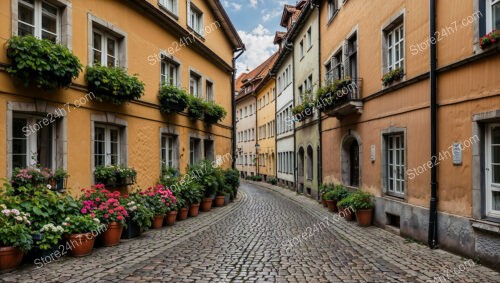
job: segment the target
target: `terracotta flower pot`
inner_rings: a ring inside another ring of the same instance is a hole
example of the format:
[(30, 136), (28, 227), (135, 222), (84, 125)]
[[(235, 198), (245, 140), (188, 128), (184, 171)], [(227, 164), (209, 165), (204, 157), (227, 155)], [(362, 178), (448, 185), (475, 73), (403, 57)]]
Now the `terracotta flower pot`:
[(215, 205), (216, 207), (220, 207), (224, 206), (225, 202), (225, 196), (217, 196), (215, 201)]
[(337, 203), (333, 200), (326, 200), (328, 208), (330, 212), (337, 212), (338, 210), (336, 204)]
[(21, 249), (10, 246), (6, 247), (0, 247), (0, 270), (7, 270), (15, 268), (21, 263), (24, 254), (23, 253)]
[(178, 212), (177, 216), (177, 220), (181, 221), (187, 219), (188, 217), (188, 215), (189, 209), (185, 207), (183, 208), (181, 208)]
[(212, 198), (207, 198), (203, 199), (203, 200), (201, 204), (201, 211), (206, 212), (210, 211), (212, 206)]
[(340, 218), (344, 218), (347, 221), (352, 221), (353, 219), (354, 213), (350, 208), (346, 208), (339, 206), (338, 208), (339, 212), (339, 216)]
[(370, 226), (372, 222), (373, 216), (373, 209), (366, 209), (364, 210), (356, 210), (356, 214), (357, 224), (362, 227)]
[(86, 233), (84, 234), (72, 234), (67, 237), (68, 244), (67, 244), (70, 248), (70, 252), (73, 256), (77, 257), (81, 257), (86, 256), (92, 253), (92, 250), (94, 246), (95, 240), (95, 236), (91, 233)]
[(198, 216), (199, 212), (200, 204), (198, 203), (194, 204), (192, 204), (189, 209), (189, 215), (190, 217), (194, 217)]
[(328, 207), (326, 200), (322, 198), (322, 203), (323, 207)]
[(119, 244), (123, 230), (123, 224), (117, 222), (113, 222), (109, 224), (108, 225), (107, 230), (104, 232), (102, 234), (103, 245), (107, 247), (109, 247), (114, 246)]
[(174, 225), (176, 221), (177, 215), (178, 212), (174, 210), (175, 211), (170, 211), (166, 216), (167, 225), (169, 226), (173, 226)]
[(165, 216), (163, 215), (155, 215), (153, 219), (152, 226), (153, 229), (158, 229), (162, 228), (163, 224), (163, 221)]

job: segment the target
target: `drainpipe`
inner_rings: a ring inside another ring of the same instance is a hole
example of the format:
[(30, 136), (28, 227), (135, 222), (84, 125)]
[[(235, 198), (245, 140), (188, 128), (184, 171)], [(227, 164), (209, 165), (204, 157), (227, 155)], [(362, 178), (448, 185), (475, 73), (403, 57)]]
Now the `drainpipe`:
[[(436, 70), (437, 68), (436, 41), (434, 37), (436, 30), (436, 0), (430, 0), (430, 103), (431, 125), (431, 159), (432, 161), (437, 154), (437, 75)], [(431, 189), (430, 206), (429, 217), (428, 240), (428, 244), (431, 249), (434, 249), (438, 248), (437, 211), (438, 197), (437, 192), (438, 188), (437, 171), (437, 164), (434, 164), (431, 169)]]
[[(322, 112), (318, 109), (318, 126), (319, 140), (318, 157), (318, 161), (317, 194), (317, 198), (320, 202), (320, 196), (319, 189), (321, 185), (322, 181), (322, 121), (321, 116), (322, 118)], [(321, 66), (321, 31), (320, 12), (320, 8), (318, 4), (316, 7), (318, 10), (318, 68), (319, 80), (318, 87), (322, 87)]]
[(232, 60), (232, 65), (233, 69), (232, 74), (231, 95), (232, 99), (231, 102), (232, 124), (232, 134), (231, 132), (232, 140), (232, 168), (236, 170), (236, 104), (234, 94), (235, 96), (235, 92), (236, 70), (236, 60), (244, 53), (245, 49), (244, 46), (243, 48), (239, 48), (234, 50), (234, 52), (239, 52)]

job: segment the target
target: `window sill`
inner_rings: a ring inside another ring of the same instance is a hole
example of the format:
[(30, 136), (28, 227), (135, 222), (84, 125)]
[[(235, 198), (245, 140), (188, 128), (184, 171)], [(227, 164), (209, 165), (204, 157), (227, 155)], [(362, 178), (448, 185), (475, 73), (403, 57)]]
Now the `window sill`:
[(178, 14), (177, 14), (174, 12), (170, 10), (166, 7), (159, 3), (158, 4), (158, 5), (162, 11), (163, 11), (169, 16), (177, 21), (179, 20)]
[(332, 23), (334, 19), (337, 15), (339, 11), (339, 9), (337, 9), (333, 14), (329, 20), (328, 19), (327, 26), (328, 26)]
[(401, 195), (393, 194), (385, 192), (384, 193), (382, 196), (382, 198), (384, 198), (388, 200), (402, 202), (407, 202), (406, 197), (405, 195)]
[(488, 218), (485, 220), (470, 220), (473, 228), (475, 229), (484, 231), (500, 235), (500, 220), (498, 219), (492, 219)]
[(198, 38), (204, 42), (205, 41), (205, 37), (197, 31), (188, 25), (187, 27), (189, 31), (193, 32)]

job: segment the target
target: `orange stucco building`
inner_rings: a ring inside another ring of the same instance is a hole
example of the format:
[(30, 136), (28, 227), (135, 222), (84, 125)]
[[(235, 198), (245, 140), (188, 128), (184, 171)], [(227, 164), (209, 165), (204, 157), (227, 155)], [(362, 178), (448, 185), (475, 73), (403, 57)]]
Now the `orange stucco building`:
[[(69, 175), (68, 186), (73, 189), (90, 186), (93, 182), (93, 171), (96, 165), (119, 163), (135, 168), (138, 174), (137, 182), (140, 187), (150, 186), (159, 179), (162, 164), (173, 166), (184, 172), (188, 164), (203, 159), (215, 159), (231, 155), (232, 128), (231, 91), (234, 65), (232, 61), (234, 51), (244, 47), (241, 41), (219, 1), (153, 1), (133, 0), (127, 1), (12, 0), (0, 2), (0, 10), (4, 12), (0, 20), (0, 37), (3, 46), (14, 34), (32, 34), (39, 37), (50, 38), (67, 47), (78, 57), (83, 66), (92, 65), (96, 59), (104, 65), (124, 67), (129, 74), (136, 74), (145, 84), (145, 96), (120, 106), (105, 102), (100, 102), (88, 97), (84, 70), (68, 89), (42, 91), (35, 87), (26, 87), (16, 83), (5, 71), (10, 64), (5, 47), (0, 52), (0, 177), (8, 177), (16, 165), (28, 163), (33, 150), (38, 156), (42, 155), (41, 148), (52, 148), (51, 152), (44, 162), (44, 166), (67, 169)], [(166, 116), (159, 111), (158, 93), (160, 85), (167, 77), (173, 84), (207, 100), (212, 100), (226, 109), (228, 114), (223, 121), (209, 127), (199, 120), (191, 121), (185, 112)], [(49, 139), (37, 134), (17, 142), (15, 133), (20, 125), (41, 119), (61, 107), (69, 113), (51, 124), (53, 134)], [(96, 159), (97, 141), (105, 145), (102, 159)], [(231, 158), (227, 158), (222, 167), (231, 167)], [(20, 152), (26, 160), (15, 159)], [(119, 157), (107, 158), (108, 154)]]
[[(409, 236), (472, 257), (478, 257), (487, 262), (499, 264), (500, 260), (500, 194), (498, 185), (500, 174), (497, 143), (500, 132), (500, 60), (498, 44), (484, 49), (479, 46), (479, 39), (491, 30), (499, 28), (499, 22), (492, 17), (498, 9), (492, 1), (466, 0), (452, 1), (436, 1), (435, 12), (436, 33), (432, 39), (429, 34), (431, 19), (430, 1), (320, 1), (321, 73), (325, 82), (348, 78), (356, 85), (347, 92), (347, 98), (326, 110), (322, 117), (322, 182), (339, 182), (374, 193), (377, 200), (375, 223), (403, 236)], [(437, 222), (429, 226), (429, 211), (431, 200), (431, 171), (436, 169)], [(431, 154), (431, 129), (433, 122), (431, 118), (431, 93), (435, 93), (437, 114), (436, 119), (435, 154)], [(436, 69), (431, 73), (431, 41), (436, 43)], [(391, 71), (401, 74), (385, 85), (380, 79)], [(432, 90), (431, 78), (436, 78), (436, 89)]]

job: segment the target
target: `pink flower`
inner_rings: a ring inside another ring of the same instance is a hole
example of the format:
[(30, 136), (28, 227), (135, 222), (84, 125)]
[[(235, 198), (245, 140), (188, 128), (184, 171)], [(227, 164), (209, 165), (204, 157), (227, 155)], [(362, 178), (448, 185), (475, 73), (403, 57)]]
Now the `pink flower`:
[(109, 216), (108, 214), (104, 214), (104, 216), (106, 219), (110, 217)]
[(124, 217), (120, 215), (118, 215), (117, 220), (121, 220), (120, 221), (124, 219)]
[(87, 213), (87, 209), (86, 208), (82, 208), (81, 211), (82, 214), (86, 214)]

